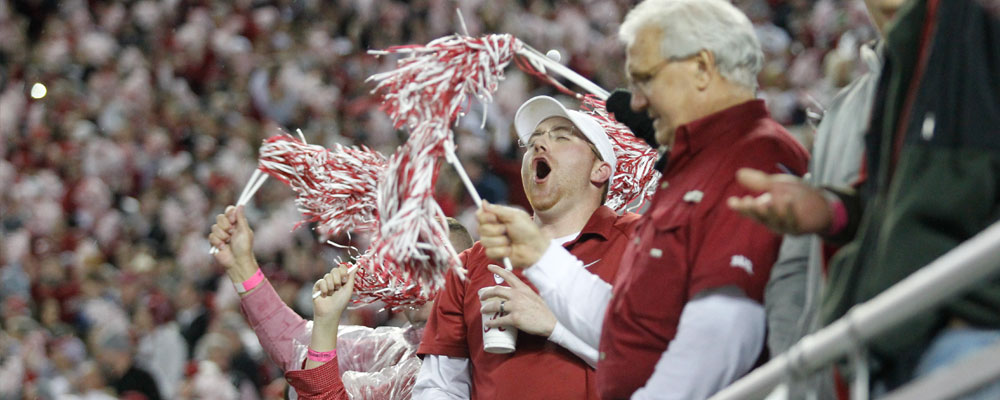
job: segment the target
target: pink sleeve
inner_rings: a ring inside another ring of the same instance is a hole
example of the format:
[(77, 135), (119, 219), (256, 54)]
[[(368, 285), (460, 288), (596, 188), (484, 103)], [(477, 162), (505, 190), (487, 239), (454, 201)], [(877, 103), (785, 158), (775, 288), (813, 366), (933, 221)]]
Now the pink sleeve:
[(348, 400), (349, 398), (340, 376), (338, 365), (338, 359), (336, 358), (322, 365), (312, 369), (286, 372), (285, 376), (288, 381), (295, 390), (300, 399)]
[(254, 331), (264, 350), (274, 362), (278, 364), (283, 371), (292, 371), (301, 369), (310, 338), (312, 325), (309, 321), (302, 318), (283, 302), (269, 281), (265, 280), (256, 289), (241, 298), (241, 311)]

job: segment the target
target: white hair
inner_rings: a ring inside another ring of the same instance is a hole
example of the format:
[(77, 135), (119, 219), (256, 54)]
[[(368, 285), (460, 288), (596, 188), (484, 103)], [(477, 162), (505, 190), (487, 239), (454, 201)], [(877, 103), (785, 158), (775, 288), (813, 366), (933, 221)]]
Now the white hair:
[(662, 58), (675, 60), (690, 57), (706, 49), (714, 55), (717, 67), (724, 78), (754, 91), (757, 87), (756, 77), (763, 64), (763, 52), (752, 25), (746, 15), (726, 0), (645, 0), (629, 11), (619, 29), (619, 38), (627, 46), (631, 46), (640, 30), (649, 26), (661, 29), (660, 50)]

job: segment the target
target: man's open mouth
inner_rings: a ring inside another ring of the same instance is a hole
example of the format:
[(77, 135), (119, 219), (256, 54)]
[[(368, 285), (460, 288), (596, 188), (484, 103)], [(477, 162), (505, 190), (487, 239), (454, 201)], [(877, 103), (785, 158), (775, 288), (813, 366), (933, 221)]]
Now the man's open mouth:
[(537, 158), (534, 162), (535, 178), (536, 182), (540, 182), (545, 180), (552, 170), (551, 167), (545, 159), (541, 158)]

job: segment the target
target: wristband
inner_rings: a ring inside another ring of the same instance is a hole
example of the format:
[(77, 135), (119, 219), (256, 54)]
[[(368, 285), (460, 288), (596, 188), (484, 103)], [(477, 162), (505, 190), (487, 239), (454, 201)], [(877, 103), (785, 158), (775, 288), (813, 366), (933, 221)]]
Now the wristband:
[(264, 275), (260, 269), (258, 268), (254, 275), (242, 283), (234, 284), (236, 291), (240, 294), (245, 293), (253, 289), (261, 283), (265, 279)]
[(310, 360), (321, 363), (325, 363), (333, 360), (336, 356), (336, 349), (329, 351), (323, 352), (319, 352), (308, 348), (307, 354), (307, 358)]
[(838, 234), (846, 228), (848, 221), (848, 215), (845, 204), (835, 195), (824, 190), (831, 213), (831, 223), (829, 228), (825, 234), (827, 236), (834, 236)]

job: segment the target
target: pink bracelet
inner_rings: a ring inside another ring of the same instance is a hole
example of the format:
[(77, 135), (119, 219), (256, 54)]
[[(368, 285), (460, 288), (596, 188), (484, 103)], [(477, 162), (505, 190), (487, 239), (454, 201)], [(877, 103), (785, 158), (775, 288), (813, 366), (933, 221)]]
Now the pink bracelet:
[(265, 279), (264, 275), (260, 269), (258, 268), (254, 275), (245, 281), (241, 283), (234, 285), (236, 289), (237, 293), (245, 293), (253, 289), (261, 283)]
[(826, 233), (827, 236), (834, 236), (840, 233), (848, 224), (848, 217), (846, 208), (842, 201), (834, 196), (830, 196), (835, 198), (833, 199), (829, 199), (832, 215), (831, 225)]
[(308, 349), (307, 354), (307, 359), (317, 362), (324, 363), (328, 362), (332, 360), (336, 357), (336, 349), (330, 351), (322, 352), (318, 352), (312, 349)]

